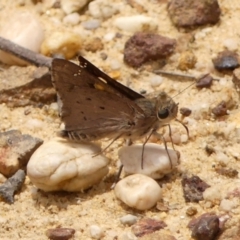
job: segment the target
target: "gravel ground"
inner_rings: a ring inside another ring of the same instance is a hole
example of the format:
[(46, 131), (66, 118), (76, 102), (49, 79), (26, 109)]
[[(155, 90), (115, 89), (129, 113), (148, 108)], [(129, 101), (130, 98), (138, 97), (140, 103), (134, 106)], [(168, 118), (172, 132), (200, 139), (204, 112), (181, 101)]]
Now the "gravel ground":
[[(198, 59), (195, 68), (185, 73), (197, 76), (209, 72), (220, 81), (215, 81), (210, 89), (198, 89), (194, 86), (173, 98), (179, 103), (179, 107), (186, 107), (192, 109), (192, 114), (184, 120), (189, 129), (191, 139), (175, 146), (181, 154), (181, 166), (163, 180), (159, 180), (163, 190), (163, 201), (168, 210), (162, 211), (155, 208), (142, 212), (127, 207), (116, 199), (110, 187), (117, 169), (117, 152), (122, 143), (121, 141), (115, 142), (106, 154), (111, 159), (110, 172), (105, 180), (84, 193), (45, 193), (37, 190), (27, 177), (21, 192), (15, 196), (15, 203), (11, 205), (0, 201), (0, 213), (1, 239), (47, 239), (46, 230), (60, 226), (76, 229), (74, 239), (92, 239), (90, 232), (90, 227), (97, 224), (104, 232), (102, 239), (135, 239), (127, 236), (132, 227), (122, 225), (119, 219), (124, 215), (132, 214), (140, 218), (145, 217), (153, 218), (164, 221), (168, 226), (163, 231), (179, 240), (191, 239), (191, 231), (186, 227), (193, 217), (186, 214), (188, 208), (193, 207), (197, 209), (196, 217), (207, 212), (214, 212), (219, 216), (228, 216), (223, 233), (228, 233), (223, 239), (239, 239), (236, 234), (239, 230), (240, 212), (238, 197), (226, 197), (229, 189), (239, 186), (239, 175), (233, 178), (217, 173), (214, 166), (219, 165), (238, 170), (240, 166), (239, 132), (240, 122), (240, 113), (238, 109), (239, 97), (232, 83), (232, 75), (220, 73), (215, 70), (212, 63), (212, 58), (229, 45), (229, 40), (235, 47), (234, 51), (239, 49), (239, 39), (240, 33), (239, 22), (240, 8), (237, 0), (233, 1), (223, 0), (219, 1), (222, 12), (220, 22), (213, 26), (202, 27), (189, 31), (180, 30), (174, 27), (169, 18), (166, 9), (166, 1), (144, 1), (144, 15), (157, 18), (160, 23), (156, 32), (164, 36), (176, 39), (179, 44), (175, 53), (170, 58), (163, 70), (176, 72), (180, 53), (190, 49)], [(8, 1), (0, 0), (1, 15), (6, 16), (18, 9), (27, 9), (36, 13), (43, 24), (46, 37), (52, 30), (57, 28), (63, 31), (71, 29), (82, 36), (83, 43), (96, 37), (102, 39), (103, 49), (94, 53), (84, 49), (80, 52), (93, 63), (111, 75), (118, 74), (118, 80), (137, 91), (145, 90), (149, 93), (162, 90), (173, 96), (190, 85), (192, 81), (163, 77), (162, 85), (155, 87), (150, 86), (154, 75), (145, 69), (138, 71), (122, 63), (124, 43), (133, 34), (118, 29), (112, 24), (115, 19), (121, 16), (129, 16), (140, 14), (135, 8), (131, 8), (126, 1), (114, 1), (123, 4), (125, 10), (114, 14), (103, 21), (100, 27), (91, 31), (84, 30), (78, 25), (73, 26), (62, 23), (64, 13), (60, 8), (46, 9), (40, 4), (35, 5), (30, 1)], [(18, 129), (24, 133), (47, 140), (51, 139), (59, 128), (60, 122), (59, 118), (53, 114), (49, 114), (48, 107), (36, 108), (29, 106), (10, 109), (4, 104), (0, 104), (0, 130)], [(208, 195), (204, 195), (204, 199), (198, 203), (186, 203), (183, 196), (181, 181), (183, 175), (196, 175), (211, 186)], [(18, 81), (24, 78), (33, 71), (36, 67), (7, 67), (3, 65), (0, 74), (0, 89), (18, 85)], [(211, 109), (223, 100), (233, 107), (229, 111), (229, 115), (216, 118), (211, 113)], [(172, 128), (174, 137), (184, 139), (186, 133), (180, 124), (174, 123)], [(80, 15), (80, 22), (92, 19), (86, 7)], [(112, 34), (121, 33), (123, 37), (111, 39), (107, 38)], [(210, 155), (205, 150), (206, 146), (214, 147), (214, 153)], [(101, 53), (106, 53), (108, 57), (104, 62), (101, 57)], [(1, 17), (1, 25), (7, 22), (9, 18)], [(195, 36), (194, 43), (188, 40)], [(26, 110), (31, 112), (27, 115), (23, 114)], [(104, 141), (103, 146), (108, 143)]]

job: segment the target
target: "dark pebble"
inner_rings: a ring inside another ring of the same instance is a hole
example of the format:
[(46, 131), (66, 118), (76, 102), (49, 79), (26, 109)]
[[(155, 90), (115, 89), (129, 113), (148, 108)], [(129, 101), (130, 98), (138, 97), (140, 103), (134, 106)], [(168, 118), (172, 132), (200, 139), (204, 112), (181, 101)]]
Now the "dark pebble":
[(236, 169), (230, 168), (226, 168), (221, 166), (217, 166), (216, 165), (215, 170), (218, 174), (226, 176), (230, 178), (234, 178), (238, 176), (238, 171)]
[(209, 74), (207, 74), (203, 76), (198, 79), (196, 83), (196, 87), (199, 88), (208, 88), (212, 85), (213, 79), (211, 75)]
[(198, 219), (191, 220), (188, 226), (192, 231), (192, 238), (196, 239), (197, 240), (212, 240), (216, 239), (217, 236), (220, 231), (219, 223), (219, 219), (217, 215), (209, 213), (205, 213), (197, 218)]
[(217, 0), (200, 0), (202, 1), (196, 0), (171, 0), (168, 4), (168, 12), (171, 19), (175, 26), (180, 27), (185, 27), (189, 28), (202, 25), (209, 24), (214, 24), (218, 22), (220, 18), (221, 11)]
[(164, 228), (167, 226), (163, 221), (159, 221), (154, 219), (146, 218), (141, 220), (132, 226), (132, 230), (135, 235), (135, 236), (140, 237), (145, 236), (143, 235), (149, 234)]
[(46, 234), (49, 239), (54, 240), (67, 240), (71, 238), (72, 238), (75, 233), (75, 230), (71, 228), (57, 228), (53, 229), (50, 229), (46, 231)]
[(237, 55), (236, 53), (231, 51), (225, 50), (226, 51), (219, 52), (217, 57), (212, 60), (215, 68), (220, 71), (227, 70), (234, 70), (234, 69), (239, 67), (238, 53)]
[(179, 110), (182, 115), (186, 117), (190, 115), (192, 113), (191, 109), (183, 107), (184, 108), (180, 108), (180, 110)]
[(14, 194), (21, 189), (22, 186), (24, 182), (25, 178), (26, 175), (24, 171), (20, 169), (11, 177), (4, 183), (0, 186), (0, 196), (1, 196), (3, 200), (10, 204), (14, 203)]
[(227, 115), (227, 109), (228, 111), (226, 104), (226, 103), (227, 102), (224, 101), (220, 102), (217, 106), (212, 109), (212, 113), (217, 117), (221, 117), (222, 116)]
[(124, 54), (124, 61), (131, 66), (136, 68), (141, 66), (143, 64), (151, 60), (159, 60), (162, 58), (169, 56), (174, 50), (176, 43), (177, 42), (173, 39), (167, 38), (156, 34), (140, 32), (135, 34), (125, 43)]
[(202, 200), (203, 200), (203, 192), (204, 192), (206, 188), (210, 187), (209, 185), (202, 180), (197, 176), (193, 176), (188, 178), (187, 176), (184, 176), (181, 183), (182, 183), (184, 196), (186, 202), (198, 202)]

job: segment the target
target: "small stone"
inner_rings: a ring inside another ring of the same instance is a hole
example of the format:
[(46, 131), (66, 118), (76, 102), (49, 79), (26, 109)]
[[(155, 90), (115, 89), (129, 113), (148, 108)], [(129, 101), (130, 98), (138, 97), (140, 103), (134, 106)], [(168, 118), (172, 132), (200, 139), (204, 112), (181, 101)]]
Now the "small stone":
[(101, 180), (108, 172), (108, 166), (109, 160), (105, 157), (101, 155), (94, 156), (92, 155), (98, 154), (101, 150), (99, 146), (89, 143), (89, 144), (70, 142), (64, 139), (54, 139), (45, 143), (34, 152), (27, 166), (27, 173), (29, 178), (36, 187), (45, 191), (58, 191), (62, 190), (71, 192), (80, 191), (88, 188), (101, 181)]
[(209, 74), (207, 74), (202, 76), (198, 79), (197, 79), (196, 83), (196, 87), (199, 88), (208, 88), (212, 85), (213, 79), (211, 75)]
[(196, 63), (197, 63), (197, 59), (195, 55), (192, 52), (188, 51), (187, 52), (183, 52), (180, 57), (179, 59), (178, 68), (179, 69), (183, 71), (185, 71), (189, 69), (193, 69)]
[(138, 238), (131, 232), (130, 231), (126, 232), (121, 233), (120, 237), (119, 235), (119, 240), (138, 240)]
[(120, 4), (113, 2), (110, 3), (110, 2), (103, 0), (97, 0), (90, 2), (90, 3), (88, 7), (89, 12), (91, 16), (95, 18), (106, 19), (111, 17), (115, 14), (119, 12), (121, 7), (121, 4)]
[(35, 138), (29, 135), (22, 135), (20, 131), (16, 130), (11, 130), (9, 131), (0, 133), (0, 149), (1, 153), (0, 162), (0, 173), (1, 173), (6, 176), (11, 176), (21, 167), (26, 165), (34, 151), (44, 142), (41, 139)]
[(196, 0), (171, 0), (168, 4), (168, 12), (172, 21), (176, 27), (192, 27), (209, 24), (214, 24), (218, 22), (220, 18), (221, 11), (217, 0), (204, 0), (200, 1)]
[(138, 217), (135, 216), (130, 214), (128, 214), (120, 218), (120, 222), (125, 225), (129, 225), (130, 226), (136, 223), (138, 218)]
[(180, 107), (179, 112), (185, 117), (190, 116), (191, 112), (192, 113), (191, 109), (187, 108), (183, 108), (185, 107), (181, 108)]
[(240, 92), (240, 68), (238, 68), (233, 71), (233, 76), (232, 81), (237, 91)]
[(90, 228), (90, 233), (92, 238), (95, 239), (100, 239), (104, 236), (104, 232), (103, 229), (96, 225), (91, 225)]
[(219, 52), (217, 57), (212, 60), (215, 68), (219, 71), (228, 70), (234, 70), (234, 69), (239, 67), (239, 57), (237, 53), (228, 50), (224, 50), (226, 51)]
[(151, 77), (150, 82), (152, 87), (157, 87), (161, 85), (163, 81), (163, 78), (160, 76), (156, 75), (156, 76)]
[(188, 178), (186, 175), (182, 180), (182, 184), (183, 188), (184, 196), (186, 202), (198, 202), (202, 200), (203, 200), (203, 192), (204, 192), (206, 188), (210, 187), (209, 185), (202, 180), (197, 176), (193, 176)]
[(228, 115), (228, 111), (227, 106), (225, 101), (221, 101), (217, 106), (212, 109), (212, 113), (217, 117), (222, 117), (220, 116)]
[(75, 33), (67, 31), (56, 31), (51, 33), (48, 37), (46, 37), (42, 44), (41, 49), (41, 53), (47, 56), (52, 56), (56, 54), (62, 54), (66, 59), (70, 59), (76, 55), (78, 55), (77, 54), (81, 47), (81, 39), (79, 35)]
[(188, 209), (187, 207), (186, 213), (188, 216), (192, 216), (196, 214), (197, 213), (197, 209), (194, 207), (189, 207)]
[(78, 13), (74, 12), (75, 13), (72, 13), (68, 15), (63, 18), (63, 23), (68, 24), (73, 26), (78, 24), (80, 21), (80, 15)]
[(59, 228), (61, 227), (53, 229), (48, 229), (46, 232), (47, 237), (51, 240), (66, 240), (70, 239), (74, 236), (75, 232), (75, 230), (71, 228)]
[(0, 186), (0, 195), (7, 203), (12, 204), (14, 201), (14, 194), (21, 189), (22, 186), (24, 182), (25, 178), (25, 173), (23, 170), (19, 169), (16, 173)]
[(104, 46), (100, 38), (96, 37), (97, 38), (94, 38), (85, 42), (84, 44), (84, 48), (86, 51), (95, 52), (102, 50), (104, 47)]
[(146, 33), (140, 32), (135, 34), (125, 43), (124, 54), (124, 61), (128, 64), (133, 67), (139, 67), (143, 64), (151, 60), (158, 60), (171, 54), (175, 48), (176, 42), (175, 40), (151, 33)]
[[(40, 22), (36, 16), (32, 12), (16, 10), (12, 12), (8, 12), (8, 17), (6, 17), (6, 22), (1, 24), (2, 28), (0, 30), (0, 36), (9, 40), (17, 44), (30, 50), (35, 52), (39, 52), (41, 44), (44, 38), (44, 33), (43, 28)], [(6, 52), (0, 51), (0, 61), (6, 64), (13, 65), (27, 65), (28, 63)]]
[(225, 47), (230, 51), (237, 51), (238, 49), (238, 39), (236, 38), (228, 38), (223, 41), (223, 46)]
[[(162, 191), (159, 185), (153, 179), (143, 175), (139, 174), (135, 174), (127, 177), (118, 182), (115, 187), (114, 190), (116, 197), (130, 207), (140, 210), (146, 210), (152, 208), (162, 197)], [(148, 193), (151, 192), (151, 194)]]
[(4, 175), (0, 173), (0, 184), (4, 183), (7, 179)]
[(101, 21), (96, 19), (92, 19), (81, 23), (83, 27), (84, 28), (88, 30), (93, 30), (99, 28), (101, 24)]
[(70, 14), (71, 13), (80, 11), (90, 0), (61, 0), (61, 7), (63, 11), (67, 14)]
[(152, 31), (156, 30), (158, 26), (158, 22), (156, 19), (142, 15), (136, 15), (134, 16), (119, 17), (114, 20), (113, 24), (119, 29), (125, 31), (134, 33), (140, 31), (138, 32), (145, 31)]
[(216, 165), (215, 170), (218, 174), (226, 176), (232, 178), (238, 177), (238, 171), (236, 169), (230, 168), (226, 168), (221, 166), (217, 166)]
[[(119, 151), (118, 155), (120, 160), (124, 167), (124, 170), (127, 175), (136, 173), (143, 174), (152, 178), (157, 179), (164, 177), (167, 174), (173, 171), (174, 167), (176, 167), (180, 162), (177, 152), (171, 149), (166, 149), (158, 144), (151, 143), (147, 143), (144, 147), (144, 151), (143, 162), (141, 161), (142, 155), (143, 145), (139, 144), (128, 146), (122, 147)], [(169, 156), (168, 155), (169, 152)]]
[(219, 223), (219, 219), (218, 216), (212, 213), (206, 213), (196, 218), (198, 219), (191, 220), (188, 226), (192, 231), (192, 238), (196, 239), (197, 240), (214, 240), (220, 231)]
[(163, 221), (159, 220), (157, 220), (149, 218), (144, 218), (132, 226), (132, 230), (134, 234), (138, 237), (143, 237), (145, 235), (150, 234), (161, 229), (165, 228), (167, 226)]

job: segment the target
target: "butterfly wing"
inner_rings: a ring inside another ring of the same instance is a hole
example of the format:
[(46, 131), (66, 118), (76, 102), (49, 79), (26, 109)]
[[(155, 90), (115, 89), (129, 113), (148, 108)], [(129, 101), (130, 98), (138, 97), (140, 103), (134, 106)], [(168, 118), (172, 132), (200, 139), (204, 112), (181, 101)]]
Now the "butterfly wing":
[(100, 76), (106, 81), (102, 81), (99, 77), (101, 73), (96, 71), (92, 64), (88, 67), (89, 63), (85, 61), (84, 65), (80, 64), (80, 66), (63, 59), (54, 59), (52, 63), (52, 81), (57, 91), (61, 104), (61, 108), (60, 113), (62, 120), (65, 124), (65, 130), (79, 139), (93, 140), (105, 137), (113, 137), (126, 132), (134, 126), (137, 118), (144, 117), (144, 113), (140, 107), (130, 99), (128, 97), (124, 96), (122, 92), (118, 92), (118, 88), (113, 87), (113, 80), (109, 76), (107, 81), (105, 75), (106, 74)]
[(78, 58), (80, 65), (81, 66), (85, 66), (87, 72), (90, 73), (98, 78), (104, 79), (108, 85), (112, 87), (114, 89), (119, 93), (120, 93), (124, 96), (132, 100), (135, 100), (141, 98), (145, 98), (142, 95), (123, 85), (117, 81), (113, 79), (103, 72), (98, 68), (88, 61), (88, 60), (81, 56), (79, 56)]

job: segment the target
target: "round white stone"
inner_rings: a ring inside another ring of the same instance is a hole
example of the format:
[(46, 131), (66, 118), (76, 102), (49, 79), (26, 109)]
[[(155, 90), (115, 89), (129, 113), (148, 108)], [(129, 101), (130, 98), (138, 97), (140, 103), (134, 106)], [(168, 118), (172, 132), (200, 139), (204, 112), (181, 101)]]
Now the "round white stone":
[(138, 217), (131, 214), (128, 214), (120, 218), (120, 222), (125, 225), (132, 225), (137, 222)]
[(151, 208), (160, 200), (162, 196), (162, 192), (160, 187), (156, 181), (151, 178), (141, 174), (135, 174), (127, 177), (118, 182), (115, 187), (114, 190), (116, 197), (130, 207), (140, 210), (146, 210)]
[(90, 233), (92, 238), (95, 239), (101, 239), (104, 235), (103, 229), (98, 226), (99, 225), (91, 225), (90, 228)]
[(94, 154), (98, 154), (101, 150), (99, 146), (92, 144), (83, 144), (71, 142), (63, 139), (55, 139), (45, 143), (38, 148), (31, 157), (27, 166), (27, 173), (29, 178), (36, 187), (45, 191), (56, 191), (63, 190), (72, 192), (73, 191), (80, 191), (86, 189), (95, 184), (101, 181), (101, 180), (108, 172), (108, 166), (109, 160), (105, 157), (101, 155), (93, 156)]
[[(142, 169), (142, 155), (143, 145), (141, 144), (134, 145), (123, 147), (119, 150), (118, 154), (121, 162), (123, 164), (125, 173), (128, 174), (138, 173), (143, 174), (155, 179), (158, 179), (171, 172), (180, 162), (180, 160), (177, 152), (173, 150), (168, 148), (166, 152), (165, 147), (152, 143), (148, 143), (144, 146), (143, 165)], [(171, 161), (168, 156), (168, 152), (171, 159)]]
[(133, 16), (123, 17), (118, 17), (113, 23), (116, 27), (122, 30), (130, 32), (133, 32), (147, 30), (151, 31), (157, 29), (158, 23), (155, 18), (154, 20), (153, 18), (141, 15), (137, 15)]

